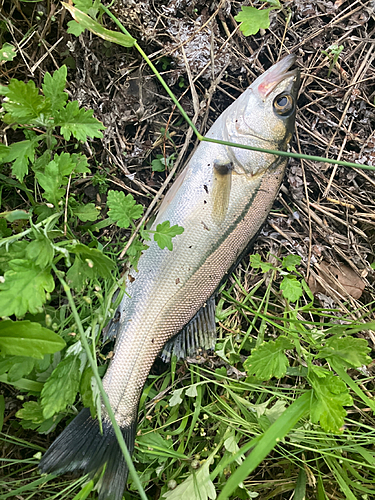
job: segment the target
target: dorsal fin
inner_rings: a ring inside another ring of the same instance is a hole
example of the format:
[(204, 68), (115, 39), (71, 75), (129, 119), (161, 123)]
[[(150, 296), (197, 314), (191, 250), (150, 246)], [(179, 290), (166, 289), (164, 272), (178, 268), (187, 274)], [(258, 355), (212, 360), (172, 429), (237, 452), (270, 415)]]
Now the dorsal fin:
[(232, 181), (233, 163), (231, 162), (221, 162), (214, 160), (213, 179), (213, 185), (212, 196), (213, 200), (212, 207), (212, 217), (215, 223), (220, 224), (225, 218), (229, 204)]
[(189, 323), (185, 326), (181, 332), (167, 342), (164, 347), (161, 353), (162, 360), (166, 362), (170, 361), (172, 355), (176, 355), (177, 359), (182, 359), (188, 357), (192, 357), (204, 351), (215, 349), (216, 337), (215, 310), (215, 296), (211, 296), (204, 306), (199, 310)]

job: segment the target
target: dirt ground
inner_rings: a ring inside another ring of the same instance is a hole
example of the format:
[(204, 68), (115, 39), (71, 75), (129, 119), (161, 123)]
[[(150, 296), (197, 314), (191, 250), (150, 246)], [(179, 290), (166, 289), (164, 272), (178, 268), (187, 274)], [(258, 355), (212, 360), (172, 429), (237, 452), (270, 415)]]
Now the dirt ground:
[[(122, 0), (116, 4), (116, 15), (152, 60), (201, 132), (205, 133), (217, 117), (255, 78), (279, 59), (290, 53), (297, 54), (297, 66), (301, 68), (301, 86), (292, 151), (375, 166), (375, 1), (328, 1), (284, 0), (281, 10), (272, 10), (270, 29), (249, 37), (243, 37), (234, 18), (242, 4), (234, 1), (173, 0), (169, 2), (145, 0)], [(178, 173), (198, 144), (172, 102), (136, 50), (110, 44), (87, 32), (77, 37), (66, 33), (66, 29), (70, 16), (60, 3), (3, 1), (1, 5), (0, 28), (3, 40), (15, 45), (21, 57), (0, 66), (2, 85), (14, 78), (25, 81), (33, 79), (39, 87), (46, 71), (52, 72), (63, 64), (68, 66), (69, 96), (93, 111), (106, 127), (104, 138), (82, 145), (93, 172), (103, 172), (111, 188), (117, 186), (134, 195), (138, 202), (148, 206), (166, 180), (167, 172), (152, 172), (151, 162), (158, 154), (168, 158), (174, 155), (173, 167)], [(375, 240), (375, 174), (371, 171), (303, 160), (290, 160), (280, 192), (255, 248), (264, 254), (294, 253), (301, 256), (306, 278), (313, 292), (324, 307), (340, 306), (354, 317), (363, 315), (372, 307), (374, 272), (371, 267)], [(85, 195), (85, 200), (105, 205), (105, 197), (88, 177), (72, 188)], [(108, 28), (115, 29), (108, 19), (103, 18)], [(108, 236), (112, 229), (103, 229)], [(252, 2), (259, 8), (262, 2)], [(335, 61), (334, 51), (340, 52)], [(3, 127), (1, 135), (8, 133)]]

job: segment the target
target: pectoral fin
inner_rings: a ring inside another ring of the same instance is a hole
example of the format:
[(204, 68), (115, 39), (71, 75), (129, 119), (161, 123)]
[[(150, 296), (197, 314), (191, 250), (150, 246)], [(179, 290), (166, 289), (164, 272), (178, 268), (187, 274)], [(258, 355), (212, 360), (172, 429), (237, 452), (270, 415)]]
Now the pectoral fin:
[(232, 181), (233, 164), (230, 162), (223, 163), (216, 161), (214, 162), (213, 183), (212, 196), (213, 200), (212, 207), (212, 217), (215, 223), (221, 223), (225, 218), (229, 204)]

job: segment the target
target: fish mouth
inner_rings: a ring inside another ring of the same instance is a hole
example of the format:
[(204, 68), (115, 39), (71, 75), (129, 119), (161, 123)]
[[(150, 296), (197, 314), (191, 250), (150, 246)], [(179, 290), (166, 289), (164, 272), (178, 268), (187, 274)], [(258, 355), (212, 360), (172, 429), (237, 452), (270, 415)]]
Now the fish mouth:
[(262, 100), (265, 100), (267, 97), (275, 88), (278, 85), (284, 80), (290, 78), (292, 83), (290, 91), (294, 88), (298, 88), (297, 82), (299, 73), (298, 69), (288, 71), (289, 69), (294, 63), (296, 59), (296, 54), (290, 54), (274, 65), (263, 74), (259, 79), (260, 81), (257, 87), (257, 90)]

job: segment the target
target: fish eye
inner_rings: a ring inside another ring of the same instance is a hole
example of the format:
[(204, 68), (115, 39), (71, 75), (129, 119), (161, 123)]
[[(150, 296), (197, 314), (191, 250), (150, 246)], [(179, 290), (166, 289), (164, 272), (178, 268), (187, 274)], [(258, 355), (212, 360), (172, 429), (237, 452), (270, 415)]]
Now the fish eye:
[(288, 94), (280, 94), (274, 99), (273, 106), (275, 112), (279, 115), (283, 116), (287, 116), (291, 114), (294, 110), (294, 100), (292, 96)]

